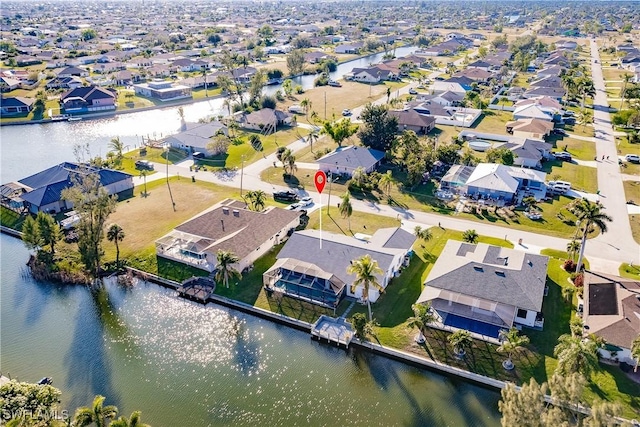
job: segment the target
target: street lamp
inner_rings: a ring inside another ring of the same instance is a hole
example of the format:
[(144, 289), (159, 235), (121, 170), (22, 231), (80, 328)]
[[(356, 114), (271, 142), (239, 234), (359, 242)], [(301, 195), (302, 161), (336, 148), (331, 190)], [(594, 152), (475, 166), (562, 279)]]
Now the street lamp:
[(240, 191), (240, 196), (242, 199), (243, 195), (243, 171), (244, 165), (245, 155), (242, 155), (241, 160), (241, 172)]
[(169, 144), (165, 144), (163, 147), (165, 152), (166, 162), (166, 180), (174, 212), (176, 211), (176, 208), (174, 200), (172, 194), (169, 182), (169, 168), (168, 170), (169, 162), (168, 158), (169, 156), (170, 148)]
[(327, 179), (329, 183), (328, 204), (327, 202), (327, 215), (330, 215), (329, 211), (330, 207), (331, 188), (332, 180), (332, 174), (329, 170)]

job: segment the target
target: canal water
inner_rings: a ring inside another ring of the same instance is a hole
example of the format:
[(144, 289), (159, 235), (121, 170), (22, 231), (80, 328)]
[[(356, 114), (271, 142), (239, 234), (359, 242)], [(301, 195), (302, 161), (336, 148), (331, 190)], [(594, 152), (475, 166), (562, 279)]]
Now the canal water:
[(143, 420), (155, 426), (344, 425), (396, 426), (498, 426), (497, 392), (361, 351), (346, 351), (311, 340), (308, 334), (212, 304), (204, 306), (179, 299), (170, 291), (152, 284), (139, 283), (130, 291), (108, 284), (106, 294), (94, 296), (84, 287), (38, 283), (29, 278), (24, 266), (28, 253), (19, 240), (3, 235), (0, 239), (2, 280), (0, 285), (1, 323), (0, 371), (23, 380), (32, 382), (49, 375), (63, 392), (61, 407), (68, 410), (90, 403), (95, 394), (106, 395), (108, 403), (117, 405), (124, 415), (138, 409), (143, 411)]
[[(347, 352), (312, 341), (308, 334), (215, 305), (202, 306), (176, 298), (173, 292), (143, 282), (130, 291), (108, 284), (106, 294), (92, 295), (86, 288), (34, 282), (24, 267), (29, 255), (20, 240), (0, 235), (0, 371), (25, 381), (35, 381), (50, 375), (63, 393), (61, 409), (71, 410), (90, 403), (95, 394), (103, 394), (125, 414), (142, 409), (144, 421), (157, 426), (299, 425), (460, 426), (498, 426), (497, 392), (360, 351)], [(180, 125), (176, 107), (83, 121), (0, 127), (0, 182), (16, 180), (73, 157), (74, 143), (89, 143), (93, 155), (105, 155), (109, 140), (117, 135), (130, 149), (140, 145), (141, 137), (157, 137), (176, 132)], [(222, 100), (210, 100), (184, 106), (186, 121), (221, 114)], [(357, 66), (366, 66), (381, 59), (380, 55), (341, 65), (333, 79)], [(311, 88), (315, 76), (303, 76), (299, 83)], [(403, 48), (396, 51), (398, 56), (412, 52)]]
[[(22, 178), (64, 161), (74, 160), (73, 149), (76, 144), (89, 144), (92, 156), (106, 156), (108, 144), (112, 138), (117, 137), (130, 149), (140, 146), (143, 137), (155, 139), (177, 132), (180, 126), (177, 106), (155, 110), (111, 116), (104, 118), (70, 122), (63, 122), (0, 127), (0, 182), (4, 183)], [(223, 106), (224, 99), (216, 98), (183, 106), (186, 121), (195, 122), (202, 118), (215, 117), (229, 113)], [(335, 72), (330, 74), (331, 79), (339, 79), (356, 67), (365, 67), (380, 62), (383, 58), (383, 52), (340, 64)], [(295, 84), (300, 84), (305, 89), (312, 89), (315, 75), (295, 77)], [(399, 57), (415, 52), (416, 47), (402, 47), (396, 49), (395, 55)], [(273, 93), (281, 87), (278, 85), (265, 88), (265, 93)]]

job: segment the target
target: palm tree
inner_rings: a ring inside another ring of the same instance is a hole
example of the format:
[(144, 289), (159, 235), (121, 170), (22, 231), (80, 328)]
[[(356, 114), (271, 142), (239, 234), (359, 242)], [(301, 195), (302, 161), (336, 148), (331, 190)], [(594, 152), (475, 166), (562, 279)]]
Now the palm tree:
[(149, 427), (149, 425), (141, 422), (140, 420), (141, 412), (139, 411), (134, 411), (131, 415), (129, 419), (122, 416), (118, 419), (113, 421), (110, 425), (110, 427)]
[(595, 96), (596, 91), (593, 80), (589, 78), (582, 78), (579, 83), (579, 88), (582, 98), (582, 103), (581, 105), (583, 110), (585, 107), (585, 99), (587, 96), (591, 97)]
[(638, 335), (634, 340), (632, 343), (631, 350), (631, 356), (635, 361), (634, 372), (637, 372), (638, 365), (640, 362), (640, 335)]
[(431, 309), (431, 303), (429, 302), (425, 304), (416, 303), (411, 306), (414, 316), (410, 317), (407, 321), (407, 326), (411, 328), (417, 328), (419, 332), (417, 336), (415, 337), (415, 341), (420, 344), (425, 342), (424, 331), (428, 325), (436, 320), (436, 317), (433, 313)]
[(296, 158), (293, 154), (289, 154), (286, 158), (285, 164), (284, 165), (285, 173), (286, 173), (290, 175), (294, 175), (294, 172), (297, 171)]
[(558, 360), (558, 364), (556, 368), (556, 373), (563, 375), (567, 375), (576, 372), (580, 373), (589, 379), (591, 373), (598, 368), (598, 343), (590, 339), (584, 339), (580, 336), (576, 336), (568, 334), (563, 334), (558, 339), (558, 343), (554, 349), (554, 355)]
[(477, 244), (479, 237), (478, 233), (475, 230), (471, 229), (469, 230), (464, 231), (462, 237), (463, 241), (473, 244)]
[(389, 170), (384, 174), (383, 174), (379, 180), (378, 184), (383, 190), (386, 194), (388, 200), (391, 200), (391, 194), (390, 196), (391, 187), (394, 181), (392, 176), (392, 172), (393, 171)]
[(507, 354), (507, 358), (502, 364), (505, 369), (511, 370), (515, 367), (512, 361), (512, 355), (517, 352), (523, 349), (525, 345), (529, 343), (529, 337), (520, 335), (518, 331), (514, 326), (508, 332), (501, 332), (501, 345), (496, 350), (499, 352)]
[(366, 174), (365, 170), (362, 166), (358, 166), (353, 172), (351, 178), (352, 182), (355, 186), (360, 188), (364, 184), (364, 180), (366, 176)]
[(242, 277), (240, 273), (231, 266), (241, 260), (232, 252), (228, 251), (218, 250), (216, 257), (217, 265), (217, 270), (215, 276), (216, 281), (224, 283), (225, 287), (229, 288), (229, 277), (234, 276), (239, 278)]
[(586, 127), (586, 125), (592, 123), (593, 121), (593, 114), (591, 111), (584, 109), (580, 109), (582, 110), (578, 113), (577, 120), (578, 122), (583, 125), (583, 132), (585, 131)]
[(350, 225), (350, 216), (351, 216), (353, 212), (353, 208), (351, 203), (350, 200), (349, 192), (347, 191), (341, 198), (340, 206), (339, 207), (339, 211), (343, 218), (347, 218), (348, 220), (348, 224), (349, 230), (351, 230)]
[(147, 183), (146, 178), (148, 174), (149, 173), (145, 170), (141, 170), (140, 175), (143, 179), (144, 184), (144, 188), (143, 197), (147, 197)]
[(74, 426), (79, 427), (85, 427), (93, 424), (97, 427), (105, 427), (107, 424), (107, 419), (116, 417), (118, 412), (117, 407), (112, 405), (104, 406), (103, 405), (105, 397), (97, 394), (94, 399), (91, 407), (81, 407), (76, 410), (74, 418)]
[(311, 110), (312, 102), (307, 98), (305, 98), (301, 100), (300, 105), (303, 109), (305, 113), (305, 116), (308, 123), (308, 115), (310, 108)]
[(367, 254), (355, 260), (351, 261), (351, 265), (347, 269), (347, 273), (356, 275), (356, 278), (351, 285), (350, 289), (353, 294), (359, 285), (362, 285), (362, 299), (367, 302), (368, 312), (370, 322), (372, 319), (372, 315), (369, 297), (369, 287), (372, 286), (381, 292), (384, 292), (384, 288), (378, 282), (376, 275), (381, 275), (384, 273), (378, 265), (377, 261), (373, 260), (370, 255)]
[(575, 261), (575, 257), (578, 252), (580, 249), (581, 245), (579, 241), (577, 240), (573, 240), (568, 243), (567, 244), (567, 251), (569, 256), (572, 261)]
[(466, 349), (472, 348), (473, 340), (469, 332), (470, 331), (460, 329), (455, 332), (449, 335), (447, 338), (448, 341), (454, 349), (454, 353), (457, 357), (462, 358), (466, 353)]
[(563, 286), (561, 290), (561, 293), (563, 298), (567, 303), (571, 302), (576, 291), (576, 290), (575, 286), (570, 285), (568, 286)]
[(598, 228), (603, 233), (607, 232), (607, 226), (606, 222), (612, 221), (612, 218), (608, 215), (602, 212), (604, 208), (600, 202), (591, 202), (587, 199), (580, 199), (573, 207), (573, 212), (578, 218), (580, 226), (583, 227), (583, 231), (576, 271), (579, 272), (581, 271), (588, 232), (594, 226)]
[(206, 71), (207, 73), (206, 67), (203, 67), (202, 72), (203, 77), (204, 79), (205, 97), (208, 97), (208, 89), (207, 80), (207, 76)]
[(119, 247), (118, 242), (122, 241), (125, 237), (125, 233), (121, 227), (117, 224), (113, 224), (108, 228), (106, 236), (109, 242), (115, 242), (116, 250), (116, 266), (119, 266)]
[(313, 130), (309, 133), (307, 141), (310, 143), (310, 149), (313, 154), (313, 143), (318, 141), (319, 136), (317, 131)]
[(121, 142), (119, 137), (116, 137), (111, 139), (108, 145), (109, 150), (115, 153), (118, 160), (121, 160), (123, 156), (124, 144)]
[(253, 210), (257, 211), (261, 211), (264, 209), (266, 198), (266, 193), (261, 190), (256, 190), (252, 191), (248, 191), (246, 197), (250, 200)]
[(433, 236), (432, 235), (431, 231), (427, 228), (423, 228), (420, 226), (416, 226), (414, 229), (414, 233), (417, 238), (422, 240), (427, 241), (431, 240)]

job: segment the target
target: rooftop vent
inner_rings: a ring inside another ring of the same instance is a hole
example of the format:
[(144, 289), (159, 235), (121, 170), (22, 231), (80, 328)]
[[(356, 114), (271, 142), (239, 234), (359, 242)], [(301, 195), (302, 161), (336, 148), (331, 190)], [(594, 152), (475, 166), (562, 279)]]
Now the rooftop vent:
[(239, 210), (235, 209), (233, 211), (233, 215), (237, 217), (239, 217)]
[(495, 273), (497, 275), (503, 277), (505, 277), (505, 272), (500, 270), (496, 270)]
[(222, 208), (223, 214), (228, 215), (229, 213), (229, 209), (228, 207), (224, 207)]
[(483, 267), (481, 266), (474, 266), (474, 268), (473, 266), (474, 270), (479, 272), (483, 272)]

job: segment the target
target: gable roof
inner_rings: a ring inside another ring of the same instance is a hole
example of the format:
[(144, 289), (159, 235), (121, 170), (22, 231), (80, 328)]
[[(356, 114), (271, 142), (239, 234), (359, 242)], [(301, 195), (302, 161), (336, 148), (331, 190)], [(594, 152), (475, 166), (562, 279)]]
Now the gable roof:
[(417, 301), (422, 303), (428, 299), (428, 288), (442, 289), (457, 293), (534, 311), (541, 312), (548, 262), (548, 257), (482, 243), (475, 245), (449, 239), (427, 278), (425, 289)]
[(35, 99), (23, 97), (10, 97), (4, 98), (3, 96), (2, 101), (2, 108), (11, 107), (20, 107), (31, 106), (35, 101)]
[(389, 115), (397, 118), (398, 126), (400, 127), (405, 126), (409, 126), (428, 127), (435, 123), (435, 118), (428, 115), (420, 114), (414, 110), (403, 110), (399, 111), (395, 110), (389, 110)]
[(487, 163), (482, 163), (477, 165), (467, 181), (465, 185), (513, 193), (517, 191), (519, 185), (517, 180), (511, 176), (506, 166), (497, 164)]
[(211, 142), (210, 138), (216, 135), (219, 131), (226, 131), (226, 127), (223, 123), (216, 121), (205, 123), (206, 124), (196, 123), (186, 123), (185, 129), (183, 129), (180, 133), (168, 136), (166, 140), (170, 142), (174, 140), (184, 145), (194, 147), (205, 148)]
[(78, 87), (70, 90), (61, 95), (61, 100), (63, 101), (66, 99), (75, 97), (84, 99), (86, 102), (90, 102), (95, 99), (105, 99), (110, 98), (115, 99), (115, 94), (106, 89), (96, 86), (88, 86), (84, 87)]
[(351, 146), (347, 146), (345, 147), (339, 148), (335, 151), (324, 156), (316, 161), (318, 164), (325, 164), (333, 166), (342, 167), (349, 169), (355, 169), (359, 167), (363, 167), (366, 170), (372, 167), (384, 157), (384, 152), (363, 147)]
[[(353, 283), (356, 275), (347, 273), (347, 269), (352, 261), (366, 255), (370, 255), (384, 272), (388, 271), (395, 256), (402, 254), (409, 250), (415, 241), (415, 236), (406, 231), (398, 232), (396, 228), (390, 229), (380, 229), (374, 234), (369, 242), (349, 236), (323, 232), (322, 237), (322, 248), (320, 248), (320, 232), (316, 230), (306, 230), (294, 232), (277, 256), (278, 259), (289, 258), (314, 264), (325, 272), (334, 275), (347, 284)], [(378, 279), (382, 279), (383, 275), (377, 275)]]

